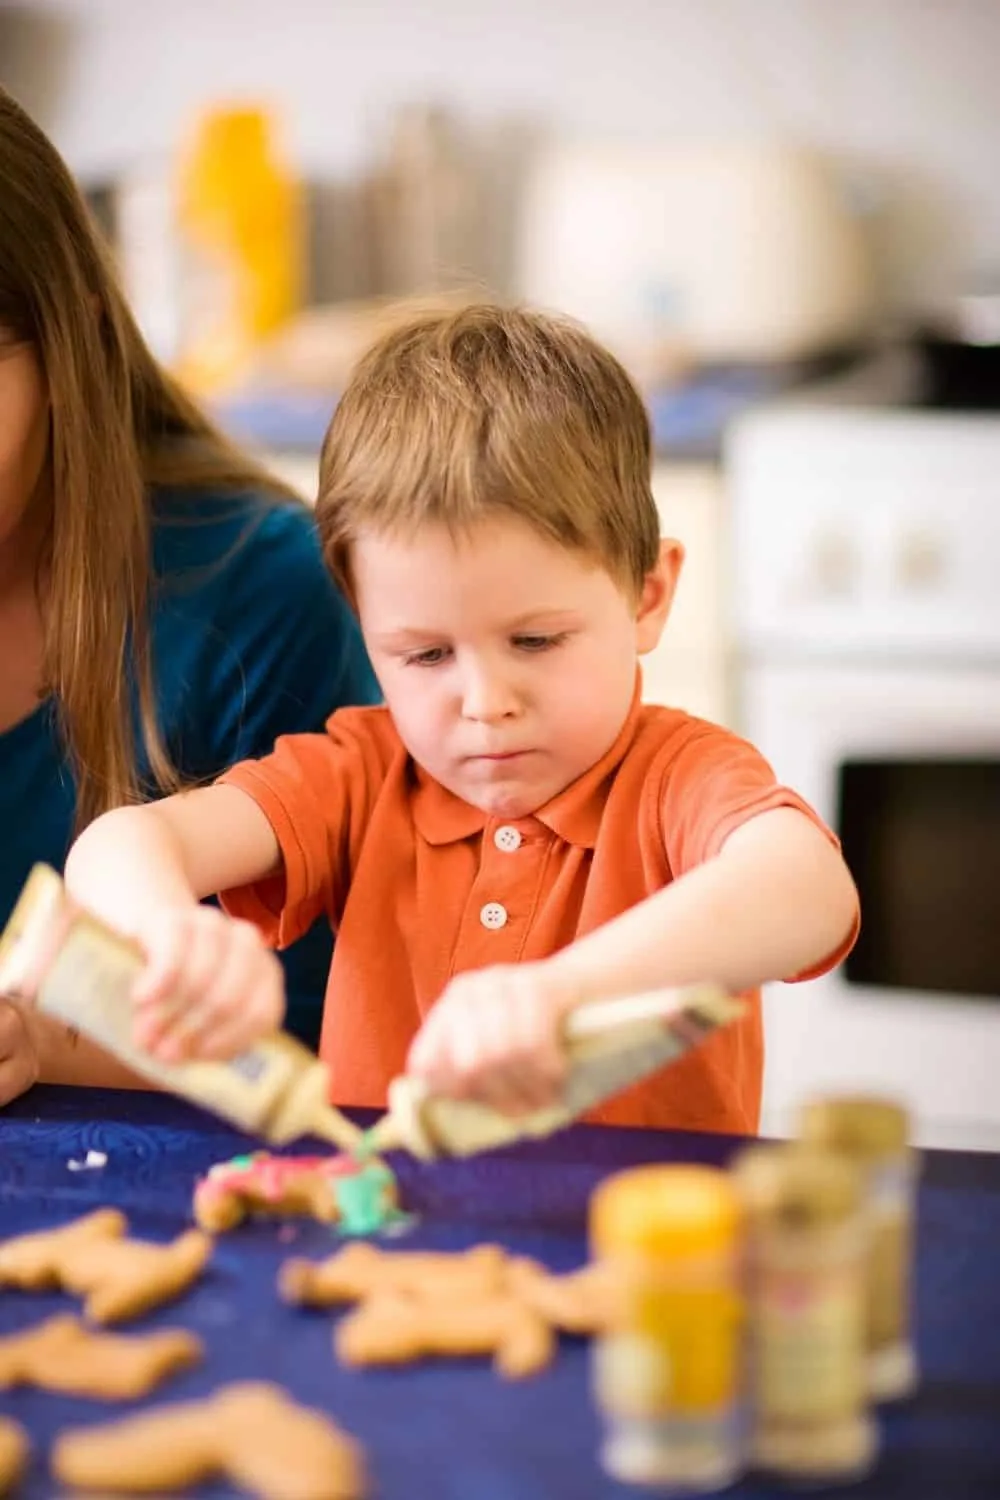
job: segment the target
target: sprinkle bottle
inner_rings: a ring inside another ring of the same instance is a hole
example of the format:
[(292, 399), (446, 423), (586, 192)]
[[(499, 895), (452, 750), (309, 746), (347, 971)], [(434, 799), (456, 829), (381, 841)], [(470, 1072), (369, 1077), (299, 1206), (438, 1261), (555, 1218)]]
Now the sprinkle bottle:
[(746, 1216), (751, 1460), (754, 1466), (793, 1481), (823, 1483), (856, 1479), (868, 1471), (875, 1455), (875, 1429), (868, 1410), (866, 1366), (865, 1310), (868, 1227), (863, 1178), (848, 1158), (802, 1145), (753, 1146), (739, 1156), (732, 1170)]
[(627, 1482), (705, 1493), (724, 1487), (738, 1476), (743, 1458), (739, 1398), (741, 1371), (742, 1306), (739, 1288), (739, 1210), (736, 1196), (725, 1172), (690, 1166), (655, 1166), (618, 1173), (599, 1187), (591, 1200), (590, 1227), (593, 1254), (611, 1272), (616, 1313), (611, 1329), (598, 1340), (594, 1355), (594, 1393), (604, 1421), (603, 1466), (612, 1477)]
[(809, 1102), (802, 1111), (800, 1133), (803, 1139), (850, 1155), (863, 1172), (868, 1192), (871, 1220), (866, 1313), (869, 1390), (877, 1402), (897, 1400), (911, 1393), (917, 1382), (917, 1362), (911, 1329), (911, 1297), (917, 1158), (909, 1143), (910, 1131), (907, 1110), (891, 1100), (869, 1097), (833, 1097)]

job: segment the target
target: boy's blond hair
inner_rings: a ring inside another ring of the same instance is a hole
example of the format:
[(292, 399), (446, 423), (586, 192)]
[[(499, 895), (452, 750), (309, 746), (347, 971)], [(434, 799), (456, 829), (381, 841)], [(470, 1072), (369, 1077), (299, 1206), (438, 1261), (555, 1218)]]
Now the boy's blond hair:
[(444, 524), (455, 536), (496, 515), (519, 516), (543, 536), (598, 561), (621, 586), (637, 596), (658, 555), (659, 521), (651, 490), (651, 439), (648, 419), (640, 396), (620, 363), (576, 324), (555, 317), (485, 304), (415, 318), (380, 339), (359, 362), (335, 413), (322, 450), (317, 515), (327, 566), (350, 596), (350, 546), (362, 529), (410, 534), (425, 523)]

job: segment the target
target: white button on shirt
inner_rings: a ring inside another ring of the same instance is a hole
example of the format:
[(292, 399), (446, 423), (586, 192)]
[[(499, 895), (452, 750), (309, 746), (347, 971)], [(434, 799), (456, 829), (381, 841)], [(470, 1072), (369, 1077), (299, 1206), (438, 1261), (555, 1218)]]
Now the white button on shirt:
[(516, 828), (509, 825), (502, 825), (494, 831), (494, 844), (500, 850), (506, 852), (514, 852), (519, 848), (522, 842), (522, 836)]
[(497, 902), (489, 902), (480, 909), (480, 921), (485, 928), (492, 930), (498, 930), (506, 925), (508, 918), (508, 914), (504, 906)]

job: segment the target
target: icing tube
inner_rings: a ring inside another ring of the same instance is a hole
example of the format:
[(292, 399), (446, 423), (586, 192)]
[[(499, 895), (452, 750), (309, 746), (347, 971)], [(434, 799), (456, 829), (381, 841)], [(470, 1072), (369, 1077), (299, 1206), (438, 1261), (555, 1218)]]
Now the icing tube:
[(183, 1097), (223, 1117), (240, 1129), (279, 1145), (309, 1134), (331, 1141), (342, 1150), (354, 1150), (361, 1139), (361, 1131), (327, 1102), (327, 1073), (324, 1065), (307, 1049), (283, 1033), (263, 1039), (247, 1051), (229, 1060), (163, 1064), (134, 1045), (131, 989), (143, 961), (141, 950), (72, 903), (57, 872), (42, 864), (35, 866), (0, 939), (0, 994), (21, 998), (90, 1038), (152, 1084)]
[(568, 1072), (561, 1100), (554, 1106), (519, 1118), (503, 1115), (475, 1102), (431, 1096), (421, 1080), (405, 1076), (395, 1079), (389, 1089), (389, 1112), (367, 1133), (366, 1148), (377, 1152), (401, 1147), (426, 1160), (444, 1155), (467, 1156), (519, 1140), (546, 1136), (564, 1127), (591, 1108), (660, 1069), (678, 1060), (712, 1033), (745, 1013), (747, 1003), (714, 985), (700, 984), (654, 991), (582, 1005), (568, 1017), (565, 1032)]

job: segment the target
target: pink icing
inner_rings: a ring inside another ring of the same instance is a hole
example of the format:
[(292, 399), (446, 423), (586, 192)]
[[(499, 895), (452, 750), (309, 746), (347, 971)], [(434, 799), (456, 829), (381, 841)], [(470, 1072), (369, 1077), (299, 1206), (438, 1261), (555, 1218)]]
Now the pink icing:
[(242, 1157), (213, 1165), (199, 1186), (199, 1192), (212, 1196), (222, 1195), (231, 1191), (253, 1193), (264, 1201), (277, 1202), (284, 1197), (289, 1186), (302, 1176), (318, 1174), (331, 1178), (357, 1175), (366, 1165), (347, 1155), (282, 1157), (259, 1151), (248, 1158)]

